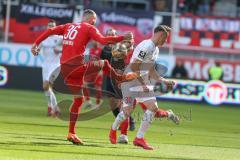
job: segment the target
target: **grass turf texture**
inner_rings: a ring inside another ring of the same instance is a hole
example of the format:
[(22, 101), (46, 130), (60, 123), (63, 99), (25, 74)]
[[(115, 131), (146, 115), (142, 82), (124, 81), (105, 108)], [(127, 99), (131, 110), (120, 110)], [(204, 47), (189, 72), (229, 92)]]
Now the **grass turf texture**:
[[(30, 159), (35, 160), (40, 159), (53, 160), (58, 159), (65, 160), (82, 159), (80, 160), (96, 159), (113, 160), (152, 159), (164, 159), (177, 160), (184, 159), (189, 160), (208, 159), (223, 160), (240, 159), (240, 108), (226, 106), (220, 107), (212, 107), (207, 105), (199, 104), (175, 102), (159, 102), (159, 106), (165, 109), (170, 108), (184, 117), (181, 124), (178, 127), (168, 120), (156, 121), (152, 124), (146, 135), (148, 142), (156, 148), (154, 151), (147, 151), (133, 146), (132, 141), (137, 131), (129, 132), (130, 144), (126, 145), (121, 144), (111, 145), (108, 140), (108, 136), (109, 128), (114, 118), (111, 113), (89, 121), (83, 121), (79, 122), (77, 131), (79, 136), (85, 142), (85, 146), (75, 146), (65, 140), (68, 122), (45, 117), (47, 108), (44, 95), (40, 92), (21, 91), (0, 89), (0, 160)], [(188, 115), (191, 108), (191, 121)], [(138, 121), (137, 127), (140, 125)]]

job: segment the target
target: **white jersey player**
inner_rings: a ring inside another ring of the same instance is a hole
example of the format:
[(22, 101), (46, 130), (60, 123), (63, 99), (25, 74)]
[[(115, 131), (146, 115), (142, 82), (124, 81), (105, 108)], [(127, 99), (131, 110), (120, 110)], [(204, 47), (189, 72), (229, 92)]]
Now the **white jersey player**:
[[(59, 72), (54, 72), (59, 66), (60, 68), (60, 59), (62, 47), (62, 37), (57, 35), (52, 35), (43, 41), (40, 45), (41, 50), (43, 58), (42, 68), (43, 88), (44, 91), (47, 98), (48, 104), (48, 116), (58, 116), (60, 113), (60, 111), (57, 105), (57, 102), (56, 97), (51, 87), (50, 79), (54, 79), (53, 76), (57, 77), (57, 75), (53, 75), (58, 73)], [(49, 28), (54, 27), (56, 26), (56, 22), (52, 20), (49, 22), (47, 27)]]
[[(142, 41), (135, 49), (131, 58), (130, 63), (125, 72), (135, 72), (141, 74), (140, 78), (127, 82), (122, 83), (121, 88), (123, 96), (123, 102), (122, 111), (118, 115), (115, 120), (111, 128), (109, 136), (111, 143), (114, 144), (116, 143), (116, 132), (120, 123), (130, 116), (133, 109), (135, 99), (136, 100), (143, 103), (146, 107), (146, 110), (143, 116), (142, 120), (141, 125), (135, 138), (133, 142), (134, 145), (139, 146), (145, 149), (152, 150), (153, 148), (147, 144), (144, 138), (144, 134), (150, 125), (154, 118), (155, 114), (158, 110), (158, 107), (155, 95), (153, 89), (149, 87), (152, 86), (151, 79), (153, 79), (156, 81), (162, 81), (167, 85), (172, 88), (175, 84), (173, 81), (164, 79), (156, 73), (155, 67), (155, 63), (159, 54), (159, 50), (158, 47), (161, 47), (165, 42), (168, 36), (171, 29), (166, 26), (160, 25), (155, 28), (153, 36), (150, 39)], [(171, 110), (167, 111), (163, 111), (167, 117), (177, 124), (179, 123), (179, 118)]]

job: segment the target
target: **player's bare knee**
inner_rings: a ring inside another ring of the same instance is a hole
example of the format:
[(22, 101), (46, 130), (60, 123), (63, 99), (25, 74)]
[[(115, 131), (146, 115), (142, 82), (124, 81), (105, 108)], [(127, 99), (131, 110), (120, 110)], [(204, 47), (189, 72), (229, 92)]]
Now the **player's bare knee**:
[(153, 111), (151, 112), (156, 112), (158, 110), (158, 106), (156, 100), (147, 100), (149, 101), (145, 101), (144, 104), (148, 110)]
[(43, 84), (43, 90), (45, 91), (49, 90), (50, 85), (49, 82), (45, 81)]

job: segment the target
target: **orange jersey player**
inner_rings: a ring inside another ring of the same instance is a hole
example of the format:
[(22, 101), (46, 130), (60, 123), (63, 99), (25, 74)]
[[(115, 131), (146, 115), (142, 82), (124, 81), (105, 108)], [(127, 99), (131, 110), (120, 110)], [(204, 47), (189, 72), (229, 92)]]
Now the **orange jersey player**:
[(102, 44), (115, 43), (119, 42), (123, 40), (131, 40), (133, 36), (130, 32), (125, 34), (124, 36), (108, 37), (104, 37), (94, 25), (96, 23), (97, 15), (93, 10), (88, 9), (84, 11), (82, 21), (81, 23), (70, 23), (52, 28), (49, 29), (39, 36), (32, 46), (31, 51), (35, 56), (38, 55), (39, 49), (38, 47), (41, 42), (51, 35), (63, 35), (63, 44), (62, 55), (60, 60), (61, 66), (61, 74), (64, 78), (65, 83), (66, 83), (74, 96), (74, 100), (71, 107), (70, 112), (69, 132), (67, 139), (74, 144), (83, 144), (82, 140), (77, 137), (75, 130), (76, 122), (78, 118), (84, 98), (82, 93), (82, 88), (76, 87), (77, 86), (82, 86), (84, 77), (85, 76), (92, 73), (95, 73), (102, 70), (104, 74), (111, 77), (119, 82), (121, 82), (137, 78), (137, 74), (134, 73), (121, 75), (116, 72), (107, 61), (103, 60), (99, 60), (87, 62), (88, 63), (84, 62), (84, 58), (83, 54), (85, 50), (86, 46), (90, 40), (94, 40)]

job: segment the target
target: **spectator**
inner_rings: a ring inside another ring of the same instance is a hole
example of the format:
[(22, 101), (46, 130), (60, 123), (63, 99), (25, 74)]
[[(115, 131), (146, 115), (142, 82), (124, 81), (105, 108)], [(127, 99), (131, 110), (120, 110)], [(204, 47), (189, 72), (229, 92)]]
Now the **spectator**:
[(220, 63), (219, 62), (215, 62), (215, 65), (211, 67), (210, 68), (208, 74), (209, 72), (209, 80), (222, 80), (223, 78), (223, 73), (224, 75), (223, 70)]
[(188, 78), (188, 75), (186, 70), (182, 62), (180, 61), (179, 60), (176, 64), (176, 65), (173, 70), (172, 72), (172, 76), (173, 78), (186, 79)]
[(186, 0), (178, 0), (178, 9), (180, 13), (182, 13), (186, 12)]
[(210, 8), (210, 4), (209, 0), (201, 0), (199, 3), (198, 14), (204, 15), (205, 14), (209, 14)]
[(154, 0), (153, 6), (154, 4), (154, 10), (157, 11), (166, 11), (166, 7), (167, 9), (166, 4), (166, 0)]

